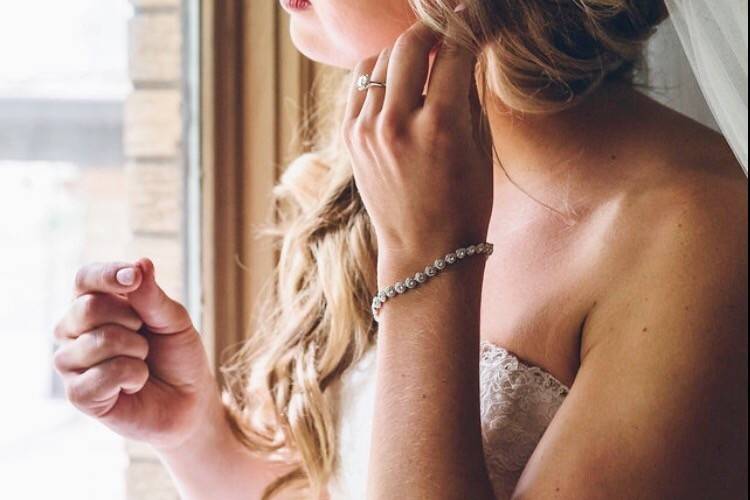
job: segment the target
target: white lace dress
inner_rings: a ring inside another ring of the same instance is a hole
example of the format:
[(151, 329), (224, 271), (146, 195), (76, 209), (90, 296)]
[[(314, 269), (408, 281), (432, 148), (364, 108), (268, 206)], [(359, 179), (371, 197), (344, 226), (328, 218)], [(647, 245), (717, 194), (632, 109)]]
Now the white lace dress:
[[(485, 457), (496, 498), (505, 499), (510, 497), (524, 467), (553, 417), (569, 391), (569, 387), (541, 368), (525, 364), (504, 348), (482, 340), (480, 344), (480, 405)], [(371, 348), (358, 364), (350, 368), (332, 387), (337, 400), (338, 468), (329, 485), (330, 500), (360, 500), (366, 497), (366, 485), (375, 389), (375, 348)]]

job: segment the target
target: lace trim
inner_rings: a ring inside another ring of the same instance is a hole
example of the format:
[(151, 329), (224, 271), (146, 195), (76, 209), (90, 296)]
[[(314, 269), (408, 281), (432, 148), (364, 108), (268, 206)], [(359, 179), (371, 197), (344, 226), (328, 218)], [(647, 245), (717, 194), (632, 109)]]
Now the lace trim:
[(498, 345), (480, 340), (480, 406), (482, 426), (483, 449), (488, 470), (496, 498), (504, 500), (510, 498), (521, 473), (544, 433), (569, 391), (568, 387), (551, 374), (540, 367), (524, 363), (513, 353)]
[[(570, 388), (540, 367), (524, 363), (516, 355), (502, 347), (480, 339), (480, 402), (483, 448), (496, 499), (509, 500), (522, 471)], [(341, 384), (337, 399), (338, 466), (329, 483), (329, 492), (332, 500), (348, 500), (354, 498), (364, 498), (375, 393), (375, 345), (336, 382)]]
[(564, 398), (569, 392), (571, 388), (562, 382), (550, 373), (540, 367), (525, 363), (513, 353), (498, 345), (484, 340), (480, 340), (480, 362), (485, 365), (500, 366), (502, 370), (510, 372), (516, 372), (520, 370), (530, 373), (539, 383), (540, 386), (551, 389), (557, 389), (557, 393)]

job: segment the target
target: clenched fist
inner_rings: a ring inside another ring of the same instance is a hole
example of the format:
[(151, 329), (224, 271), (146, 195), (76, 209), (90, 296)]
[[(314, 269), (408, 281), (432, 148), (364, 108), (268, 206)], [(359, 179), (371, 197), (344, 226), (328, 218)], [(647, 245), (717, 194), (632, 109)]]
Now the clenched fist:
[(174, 448), (190, 438), (209, 415), (216, 415), (221, 404), (217, 387), (204, 348), (185, 307), (167, 296), (155, 281), (155, 269), (151, 260), (144, 258), (133, 263), (97, 263), (84, 266), (76, 273), (73, 304), (54, 329), (54, 335), (61, 343), (53, 361), (63, 379), (68, 398), (80, 410), (96, 418), (123, 436), (147, 442), (161, 449)]

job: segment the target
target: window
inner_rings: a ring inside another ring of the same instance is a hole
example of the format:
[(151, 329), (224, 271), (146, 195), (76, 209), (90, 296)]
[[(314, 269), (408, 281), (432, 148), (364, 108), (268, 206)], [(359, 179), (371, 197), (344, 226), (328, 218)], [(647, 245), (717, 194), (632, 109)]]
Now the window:
[(0, 388), (6, 401), (0, 419), (0, 498), (119, 499), (156, 498), (157, 492), (174, 496), (165, 474), (146, 446), (125, 442), (102, 425), (76, 411), (64, 398), (61, 384), (52, 367), (52, 328), (69, 306), (76, 268), (90, 261), (131, 260), (144, 255), (154, 259), (160, 282), (168, 293), (188, 306), (196, 323), (200, 325), (200, 245), (190, 244), (199, 238), (198, 129), (197, 2), (174, 0), (67, 0), (28, 0), (3, 4), (0, 8), (0, 161), (0, 335), (4, 347), (0, 353)]
[(245, 336), (256, 296), (268, 277), (275, 257), (266, 242), (254, 238), (251, 226), (272, 216), (269, 193), (287, 161), (299, 152), (293, 138), (314, 97), (311, 86), (319, 70), (295, 50), (288, 35), (286, 14), (276, 2), (173, 0), (68, 0), (29, 0), (0, 6), (0, 200), (0, 336), (4, 347), (0, 353), (0, 389), (7, 400), (0, 418), (0, 498), (29, 498), (133, 500), (177, 497), (165, 471), (147, 445), (126, 441), (66, 403), (61, 383), (52, 367), (52, 328), (69, 307), (75, 270), (87, 262), (153, 258), (158, 280), (170, 295), (186, 305), (215, 365)]

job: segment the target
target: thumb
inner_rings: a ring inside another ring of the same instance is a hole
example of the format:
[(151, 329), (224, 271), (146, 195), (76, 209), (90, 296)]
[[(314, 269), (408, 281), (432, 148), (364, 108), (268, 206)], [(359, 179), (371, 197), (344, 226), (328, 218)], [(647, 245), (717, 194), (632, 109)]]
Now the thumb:
[(140, 287), (127, 294), (130, 305), (141, 318), (145, 325), (151, 332), (159, 334), (170, 334), (182, 332), (192, 327), (192, 322), (187, 311), (184, 306), (170, 298), (156, 282), (155, 277), (155, 268), (153, 262), (147, 258), (142, 258), (135, 263), (141, 269), (143, 277)]

